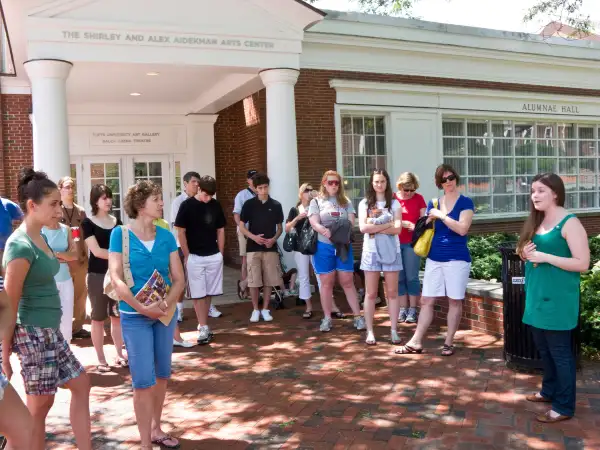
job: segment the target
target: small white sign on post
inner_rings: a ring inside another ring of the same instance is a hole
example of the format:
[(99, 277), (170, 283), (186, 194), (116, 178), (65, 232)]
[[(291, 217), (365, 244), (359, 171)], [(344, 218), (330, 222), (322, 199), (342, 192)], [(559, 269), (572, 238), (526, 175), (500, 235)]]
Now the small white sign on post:
[(515, 285), (524, 285), (525, 283), (525, 277), (512, 277), (512, 284)]

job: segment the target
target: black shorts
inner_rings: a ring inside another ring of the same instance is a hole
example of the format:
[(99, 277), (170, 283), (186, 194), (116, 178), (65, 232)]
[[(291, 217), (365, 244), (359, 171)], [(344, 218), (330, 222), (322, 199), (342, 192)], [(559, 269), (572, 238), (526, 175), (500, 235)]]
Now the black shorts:
[(119, 317), (118, 302), (104, 294), (104, 282), (105, 274), (95, 273), (88, 273), (87, 278), (88, 296), (90, 300), (91, 308), (91, 319), (94, 321), (103, 321), (110, 317)]

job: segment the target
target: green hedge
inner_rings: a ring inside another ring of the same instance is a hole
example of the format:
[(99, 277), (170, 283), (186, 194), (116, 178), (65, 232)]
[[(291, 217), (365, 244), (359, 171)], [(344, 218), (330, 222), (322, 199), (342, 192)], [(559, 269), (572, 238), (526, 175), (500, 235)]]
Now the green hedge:
[[(582, 275), (581, 290), (581, 333), (583, 354), (594, 359), (600, 359), (600, 236), (589, 237), (592, 270)], [(499, 244), (505, 242), (515, 242), (518, 238), (517, 234), (494, 233), (483, 235), (476, 235), (469, 238), (468, 245), (472, 258), (471, 277), (475, 279), (500, 281), (502, 261), (498, 248)]]

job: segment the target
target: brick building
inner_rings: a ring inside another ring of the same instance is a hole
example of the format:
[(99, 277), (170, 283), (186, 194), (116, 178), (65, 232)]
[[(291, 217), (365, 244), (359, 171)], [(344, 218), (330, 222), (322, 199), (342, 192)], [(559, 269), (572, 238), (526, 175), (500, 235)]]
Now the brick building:
[[(17, 76), (2, 78), (2, 146), (0, 150), (0, 192), (15, 198), (17, 169), (32, 163), (57, 178), (69, 172), (76, 178), (79, 202), (85, 206), (91, 185), (102, 181), (114, 188), (116, 213), (124, 216), (119, 202), (128, 184), (146, 177), (162, 183), (167, 206), (181, 189), (181, 175), (190, 169), (217, 176), (219, 197), (230, 215), (235, 194), (244, 187), (247, 169), (266, 170), (272, 179), (273, 195), (288, 209), (295, 201), (300, 182), (318, 183), (324, 170), (334, 168), (343, 173), (347, 190), (354, 201), (361, 200), (370, 169), (385, 166), (394, 178), (407, 169), (421, 176), (421, 192), (428, 198), (436, 195), (432, 172), (442, 160), (453, 164), (463, 176), (465, 193), (473, 198), (477, 207), (474, 231), (518, 230), (527, 209), (531, 177), (541, 171), (551, 170), (563, 175), (568, 191), (567, 206), (578, 213), (591, 234), (600, 232), (599, 164), (600, 96), (600, 45), (595, 43), (360, 14), (316, 10), (299, 0), (180, 0), (176, 4), (145, 0), (98, 0), (92, 1), (2, 0)], [(228, 257), (235, 262), (235, 229), (227, 227)]]

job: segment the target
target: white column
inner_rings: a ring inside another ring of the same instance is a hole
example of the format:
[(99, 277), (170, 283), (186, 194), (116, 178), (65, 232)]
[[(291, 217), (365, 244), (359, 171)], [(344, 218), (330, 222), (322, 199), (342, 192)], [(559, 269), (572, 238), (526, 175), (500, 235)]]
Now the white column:
[(187, 141), (188, 157), (187, 166), (183, 169), (183, 173), (191, 170), (196, 171), (201, 175), (208, 175), (216, 177), (216, 161), (214, 135), (214, 125), (219, 115), (203, 114), (191, 114), (186, 117), (187, 127)]
[(31, 82), (33, 113), (32, 117), (33, 131), (33, 151), (34, 169), (46, 172), (51, 180), (56, 182), (62, 177), (70, 174), (70, 161), (67, 108), (66, 81), (72, 67), (72, 63), (60, 60), (31, 60), (23, 64)]
[[(282, 205), (285, 218), (290, 208), (297, 203), (299, 183), (298, 157), (295, 108), (294, 87), (299, 75), (299, 71), (294, 69), (271, 69), (260, 72), (260, 76), (266, 88), (267, 144), (267, 169), (270, 180), (270, 192), (273, 198), (278, 200)], [(295, 267), (293, 256), (284, 252), (287, 268)], [(279, 243), (282, 248), (283, 233)]]

